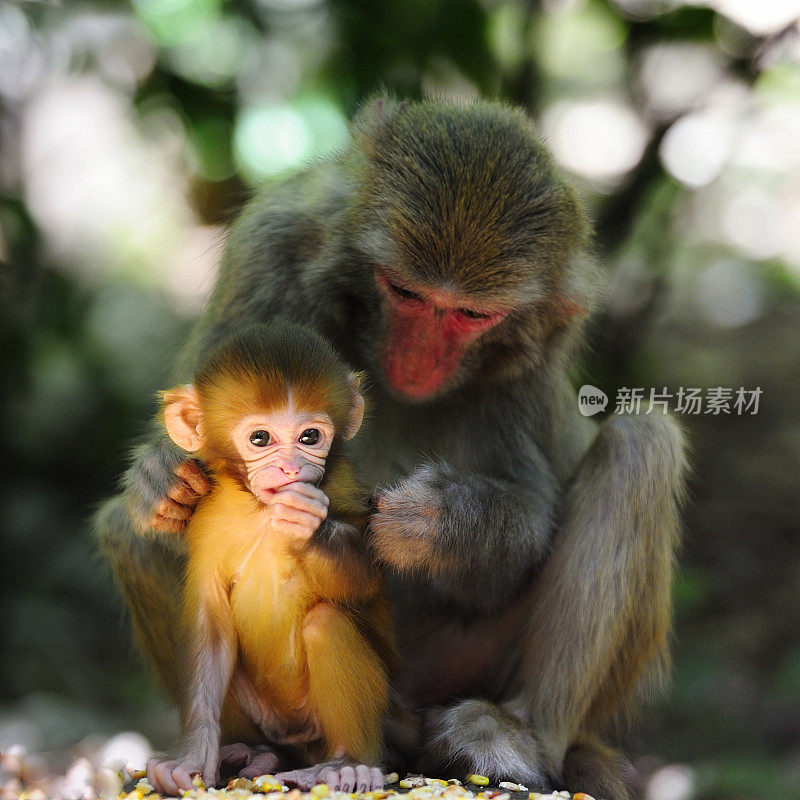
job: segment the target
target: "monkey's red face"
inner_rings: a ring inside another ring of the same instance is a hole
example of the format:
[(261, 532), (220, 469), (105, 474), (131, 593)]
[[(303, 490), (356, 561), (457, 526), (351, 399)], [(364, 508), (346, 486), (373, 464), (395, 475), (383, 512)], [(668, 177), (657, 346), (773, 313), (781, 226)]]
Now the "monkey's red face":
[(467, 348), (485, 332), (499, 323), (509, 313), (509, 309), (496, 306), (476, 305), (474, 299), (445, 290), (420, 285), (394, 275), (387, 270), (378, 267), (376, 271), (377, 284), (383, 299), (383, 308), (387, 323), (387, 332), (381, 356), (383, 370), (391, 389), (413, 400), (423, 400), (434, 396), (446, 388), (455, 376)]
[(297, 410), (291, 405), (270, 414), (257, 414), (243, 419), (232, 432), (233, 442), (242, 459), (246, 470), (247, 482), (254, 495), (263, 502), (267, 502), (278, 488), (294, 482), (317, 484), (323, 478), (325, 463), (334, 437), (334, 427), (329, 416), (323, 413), (309, 413)]

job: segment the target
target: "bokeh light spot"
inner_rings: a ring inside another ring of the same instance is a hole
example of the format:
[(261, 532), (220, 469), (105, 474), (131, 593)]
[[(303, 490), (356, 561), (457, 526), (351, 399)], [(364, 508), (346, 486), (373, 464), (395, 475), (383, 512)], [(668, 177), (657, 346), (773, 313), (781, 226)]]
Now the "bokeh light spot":
[(665, 168), (678, 180), (691, 187), (699, 187), (711, 183), (722, 171), (731, 153), (734, 133), (732, 121), (726, 115), (712, 112), (703, 112), (687, 116), (677, 121), (666, 133), (660, 147), (660, 155)]
[(646, 800), (690, 800), (695, 794), (696, 779), (692, 769), (681, 764), (671, 764), (660, 769), (653, 774), (648, 784), (646, 792)]
[(780, 221), (782, 217), (780, 203), (774, 192), (759, 186), (749, 186), (730, 195), (722, 210), (722, 228), (729, 239), (751, 258), (764, 259), (777, 255), (781, 248)]
[(287, 106), (275, 106), (271, 105), (248, 109), (243, 112), (236, 125), (234, 139), (234, 151), (237, 163), (244, 174), (251, 179), (271, 177), (299, 165), (309, 153), (310, 132), (305, 122), (297, 112)]
[(212, 23), (219, 19), (221, 12), (221, 0), (133, 0), (134, 10), (160, 43), (167, 46), (180, 44), (201, 35)]
[(196, 30), (194, 36), (171, 50), (168, 57), (171, 65), (177, 72), (192, 81), (203, 85), (215, 87), (232, 80), (239, 72), (254, 38), (252, 28), (238, 20), (230, 18), (223, 18), (216, 20), (209, 20), (208, 24)]
[(724, 15), (756, 36), (765, 36), (778, 33), (800, 16), (800, 2), (796, 0), (713, 0), (708, 4)]
[(614, 100), (598, 99), (586, 101), (557, 103), (545, 112), (544, 126), (560, 160), (570, 169), (585, 176), (601, 185), (613, 185), (640, 161), (648, 136), (647, 128), (636, 113), (627, 106)]
[(36, 44), (27, 18), (21, 10), (11, 5), (0, 5), (0, 94), (14, 101), (18, 101), (32, 92), (45, 74), (46, 68), (44, 54)]
[(575, 3), (571, 6), (543, 16), (533, 32), (534, 39), (530, 44), (542, 65), (549, 73), (592, 83), (611, 84), (621, 75), (623, 62), (621, 47), (627, 35), (627, 29), (614, 14), (598, 4)]
[(763, 308), (762, 293), (753, 271), (747, 263), (731, 259), (720, 259), (713, 262), (699, 274), (696, 297), (698, 311), (712, 324), (721, 328), (732, 328), (744, 325), (759, 317)]
[(235, 159), (245, 178), (253, 182), (278, 175), (299, 167), (306, 159), (327, 155), (347, 142), (347, 126), (343, 116), (336, 106), (326, 98), (313, 96), (300, 99), (291, 104), (267, 104), (246, 109), (237, 121), (234, 136), (234, 151)]
[(693, 43), (656, 44), (643, 53), (640, 79), (650, 107), (653, 111), (668, 118), (696, 107), (723, 78), (723, 70), (718, 56), (709, 46)]

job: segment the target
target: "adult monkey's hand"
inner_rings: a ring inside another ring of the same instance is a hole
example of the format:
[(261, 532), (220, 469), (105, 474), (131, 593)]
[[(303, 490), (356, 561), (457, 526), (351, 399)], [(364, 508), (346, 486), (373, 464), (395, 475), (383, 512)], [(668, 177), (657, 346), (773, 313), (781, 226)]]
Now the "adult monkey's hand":
[[(520, 476), (515, 480), (493, 474), (489, 471), (464, 473), (442, 464), (425, 464), (390, 488), (377, 491), (375, 498), (375, 510), (370, 520), (370, 544), (378, 560), (402, 572), (424, 571), (428, 575), (445, 577), (447, 584), (438, 590), (464, 610), (475, 611), (475, 575), (487, 573), (487, 566), (504, 577), (501, 581), (484, 581), (479, 602), (483, 609), (502, 608), (514, 595), (529, 573), (540, 564), (549, 546), (558, 492), (555, 478), (536, 447), (528, 446), (517, 453)], [(475, 530), (492, 530), (493, 536), (475, 536)]]
[(165, 533), (182, 533), (200, 499), (210, 492), (211, 483), (198, 461), (189, 457), (185, 451), (178, 447), (165, 435), (152, 442), (145, 443), (134, 450), (132, 461), (122, 480), (125, 497), (134, 526), (141, 532), (156, 530)]

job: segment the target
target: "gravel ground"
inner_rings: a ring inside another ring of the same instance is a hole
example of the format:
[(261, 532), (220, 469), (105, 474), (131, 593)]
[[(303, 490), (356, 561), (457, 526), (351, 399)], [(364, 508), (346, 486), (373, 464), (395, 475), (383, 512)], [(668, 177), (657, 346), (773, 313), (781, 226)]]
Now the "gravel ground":
[[(145, 777), (142, 766), (148, 754), (142, 738), (134, 734), (121, 734), (76, 757), (61, 770), (52, 768), (41, 756), (27, 753), (22, 746), (14, 746), (0, 752), (0, 800), (146, 800), (160, 800), (163, 796), (154, 792)], [(270, 775), (261, 776), (252, 781), (240, 778), (231, 780), (225, 788), (206, 790), (198, 778), (196, 788), (181, 795), (187, 800), (211, 800), (215, 798), (277, 800), (423, 800), (594, 800), (589, 795), (564, 791), (545, 794), (530, 791), (520, 784), (505, 782), (493, 786), (486, 777), (477, 775), (467, 776), (464, 780), (429, 778), (419, 775), (408, 775), (402, 778), (396, 773), (386, 774), (384, 789), (359, 794), (332, 791), (323, 783), (306, 793), (283, 785)]]

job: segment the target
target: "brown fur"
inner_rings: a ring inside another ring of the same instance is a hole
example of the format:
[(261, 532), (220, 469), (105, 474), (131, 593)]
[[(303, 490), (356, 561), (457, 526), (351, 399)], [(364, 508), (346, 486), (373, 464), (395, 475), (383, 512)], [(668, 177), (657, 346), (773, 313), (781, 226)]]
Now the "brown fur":
[[(369, 619), (368, 634), (383, 644), (383, 654), (392, 652), (387, 611), (379, 596), (379, 582), (368, 564), (336, 558), (314, 548), (295, 550), (269, 537), (252, 553), (254, 531), (258, 530), (259, 503), (240, 489), (238, 484), (223, 476), (218, 478), (212, 493), (200, 503), (186, 532), (189, 554), (184, 605), (184, 626), (196, 631), (198, 616), (217, 634), (235, 638), (242, 658), (241, 667), (289, 741), (301, 744), (307, 764), (331, 757), (340, 750), (359, 761), (376, 762), (380, 749), (380, 725), (387, 702), (387, 666), (359, 629)], [(228, 691), (224, 713), (236, 718), (237, 699)], [(221, 731), (222, 741), (232, 741), (231, 731)], [(337, 714), (329, 714), (335, 699)], [(235, 590), (236, 608), (230, 605)]]
[[(210, 466), (214, 485), (210, 494), (201, 500), (188, 525), (185, 538), (188, 553), (183, 600), (184, 656), (189, 655), (189, 683), (177, 688), (184, 722), (186, 762), (199, 769), (218, 754), (219, 742), (258, 741), (294, 748), (296, 766), (341, 757), (374, 764), (380, 756), (382, 720), (388, 706), (388, 676), (395, 658), (388, 608), (361, 538), (366, 517), (364, 494), (340, 452), (330, 451), (322, 487), (330, 500), (328, 516), (308, 541), (298, 541), (267, 528), (266, 506), (248, 489), (230, 434), (243, 415), (280, 410), (290, 401), (307, 411), (327, 413), (345, 429), (352, 398), (347, 369), (323, 339), (296, 326), (252, 327), (223, 344), (200, 369), (195, 380), (203, 440), (200, 451)], [(165, 405), (183, 401), (180, 388), (163, 394)]]
[[(376, 487), (376, 509), (369, 522), (370, 543), (387, 568), (404, 662), (395, 684), (412, 712), (424, 703), (424, 719), (389, 731), (412, 753), (416, 734), (422, 735), (422, 764), (432, 772), (460, 768), (541, 787), (598, 785), (616, 800), (625, 798), (616, 756), (595, 743), (593, 735), (612, 718), (629, 714), (638, 688), (667, 664), (670, 594), (685, 465), (680, 433), (668, 418), (615, 416), (602, 424), (581, 417), (567, 373), (595, 302), (598, 269), (582, 252), (590, 236), (581, 208), (525, 114), (498, 103), (445, 104), (378, 101), (367, 105), (354, 123), (352, 147), (263, 192), (251, 203), (231, 232), (219, 280), (184, 354), (184, 368), (196, 365), (221, 337), (246, 321), (286, 318), (303, 322), (323, 334), (371, 383), (370, 422), (353, 447), (355, 476)], [(456, 309), (506, 308), (508, 315), (464, 347), (459, 363), (436, 395), (412, 400), (390, 388), (381, 361), (391, 324), (377, 274), (381, 269), (414, 289), (449, 294)], [(153, 445), (140, 451), (124, 482), (133, 520), (101, 532), (113, 560), (132, 550), (129, 540), (167, 490), (176, 456)], [(153, 560), (178, 557), (158, 550), (149, 537), (134, 566), (115, 565), (136, 618), (155, 611), (135, 591)], [(162, 644), (150, 641), (146, 646), (158, 660)]]

